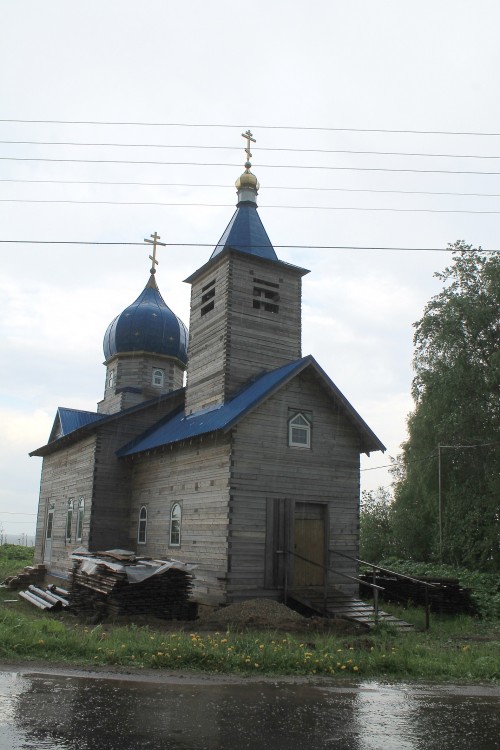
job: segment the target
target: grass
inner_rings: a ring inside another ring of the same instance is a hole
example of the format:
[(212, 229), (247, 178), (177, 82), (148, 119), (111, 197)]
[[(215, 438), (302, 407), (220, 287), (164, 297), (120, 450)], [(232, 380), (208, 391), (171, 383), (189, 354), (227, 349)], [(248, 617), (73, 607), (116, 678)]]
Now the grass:
[[(394, 680), (459, 681), (500, 681), (500, 621), (479, 621), (470, 617), (431, 617), (431, 631), (400, 634), (386, 625), (364, 635), (352, 636), (309, 632), (303, 636), (281, 632), (199, 632), (194, 621), (192, 631), (173, 630), (171, 625), (149, 627), (132, 624), (85, 626), (66, 613), (48, 614), (35, 609), (17, 596), (17, 592), (0, 589), (0, 661), (42, 661), (67, 664), (169, 669), (248, 675), (289, 675), (372, 678)], [(422, 611), (384, 605), (384, 609), (421, 627)]]
[(18, 545), (6, 544), (0, 546), (0, 582), (9, 576), (14, 575), (24, 567), (33, 564), (34, 547), (25, 547)]

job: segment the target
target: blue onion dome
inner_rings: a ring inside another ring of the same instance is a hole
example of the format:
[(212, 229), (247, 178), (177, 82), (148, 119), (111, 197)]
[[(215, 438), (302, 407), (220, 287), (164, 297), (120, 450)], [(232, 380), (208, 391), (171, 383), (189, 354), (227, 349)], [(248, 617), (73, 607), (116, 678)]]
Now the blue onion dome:
[(140, 296), (111, 322), (105, 334), (103, 344), (104, 354), (106, 361), (115, 355), (131, 352), (145, 352), (169, 356), (179, 359), (183, 364), (187, 364), (188, 331), (183, 322), (172, 312), (163, 299), (157, 285), (153, 273)]

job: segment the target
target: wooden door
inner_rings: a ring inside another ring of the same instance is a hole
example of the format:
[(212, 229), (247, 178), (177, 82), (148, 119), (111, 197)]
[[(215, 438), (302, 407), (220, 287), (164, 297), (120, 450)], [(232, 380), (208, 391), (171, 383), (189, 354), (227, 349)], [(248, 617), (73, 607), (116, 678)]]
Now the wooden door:
[(315, 586), (322, 586), (325, 579), (325, 552), (326, 539), (325, 534), (325, 506), (319, 504), (297, 503), (295, 508), (294, 529), (294, 551), (299, 557), (294, 557), (294, 572), (293, 583), (294, 587)]

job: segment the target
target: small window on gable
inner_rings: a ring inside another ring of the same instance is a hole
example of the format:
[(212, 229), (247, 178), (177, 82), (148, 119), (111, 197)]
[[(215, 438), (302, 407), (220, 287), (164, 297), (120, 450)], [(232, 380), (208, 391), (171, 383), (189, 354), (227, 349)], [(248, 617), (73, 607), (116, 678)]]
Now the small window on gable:
[(179, 503), (174, 503), (171, 508), (170, 521), (170, 531), (169, 546), (180, 546), (181, 532), (181, 527), (182, 511), (181, 507)]
[(76, 541), (81, 541), (82, 539), (83, 528), (84, 514), (84, 498), (80, 496), (78, 503), (77, 520), (76, 537)]
[(289, 446), (305, 448), (311, 448), (311, 423), (310, 419), (306, 418), (303, 413), (299, 412), (289, 419), (288, 426), (288, 442)]
[(156, 387), (164, 387), (165, 370), (158, 368), (154, 368), (152, 374), (152, 385)]
[(146, 544), (147, 532), (147, 509), (145, 506), (141, 506), (139, 514), (138, 529), (137, 540), (138, 544)]
[(110, 388), (114, 387), (115, 383), (115, 371), (116, 370), (112, 369), (108, 371), (108, 388)]
[(72, 498), (68, 500), (67, 510), (66, 527), (66, 541), (69, 542), (71, 541), (72, 529), (72, 523), (74, 503)]

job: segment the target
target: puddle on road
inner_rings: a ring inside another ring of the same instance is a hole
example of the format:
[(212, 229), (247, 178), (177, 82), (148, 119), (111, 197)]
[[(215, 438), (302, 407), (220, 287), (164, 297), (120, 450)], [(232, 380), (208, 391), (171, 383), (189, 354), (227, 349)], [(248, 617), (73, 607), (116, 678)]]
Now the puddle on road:
[(264, 747), (282, 750), (303, 746), (315, 750), (338, 748), (346, 750), (499, 750), (500, 729), (499, 692), (494, 690), (460, 689), (454, 695), (449, 689), (432, 686), (361, 684), (357, 687), (296, 685), (283, 683), (191, 684), (178, 685), (54, 675), (35, 675), (0, 672), (0, 750), (148, 750), (260, 750)]

